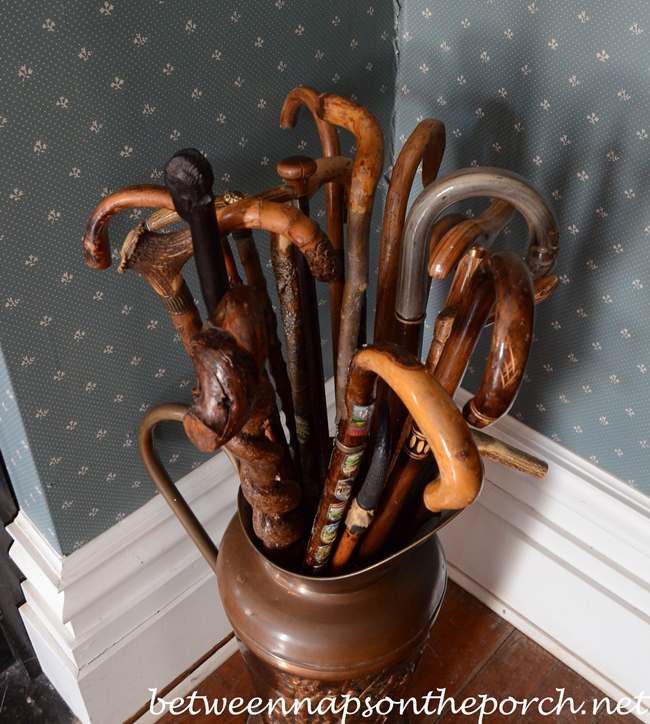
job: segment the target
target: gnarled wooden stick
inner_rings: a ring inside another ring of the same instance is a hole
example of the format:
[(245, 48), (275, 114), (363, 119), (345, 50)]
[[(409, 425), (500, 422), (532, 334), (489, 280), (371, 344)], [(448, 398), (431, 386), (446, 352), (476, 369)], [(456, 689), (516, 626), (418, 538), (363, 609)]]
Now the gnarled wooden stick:
[(293, 476), (286, 442), (281, 431), (276, 430), (275, 393), (264, 371), (267, 348), (267, 341), (263, 305), (256, 290), (251, 287), (235, 287), (224, 296), (213, 317), (205, 322), (201, 331), (191, 339), (190, 352), (198, 378), (189, 412), (184, 419), (184, 426), (190, 440), (203, 452), (211, 452), (223, 446), (240, 462), (240, 478), (244, 494), (254, 509), (253, 522), (255, 532), (269, 550), (286, 548), (299, 538), (303, 529), (302, 520), (296, 511), (301, 497), (300, 486)]
[[(335, 183), (329, 183), (325, 186), (327, 233), (338, 256), (341, 266), (341, 276), (329, 284), (331, 334), (333, 349), (333, 362), (336, 375), (343, 289), (344, 289), (343, 228), (344, 206), (343, 191), (340, 185)], [(300, 107), (305, 105), (311, 113), (317, 126), (324, 157), (340, 156), (340, 144), (336, 127), (318, 117), (317, 112), (319, 93), (311, 87), (301, 86), (291, 91), (286, 98), (281, 111), (280, 120), (281, 126), (286, 129), (295, 128)]]
[[(232, 232), (246, 276), (247, 283), (258, 290), (263, 303), (268, 335), (268, 360), (269, 370), (274, 382), (277, 394), (280, 399), (285, 418), (285, 423), (289, 433), (289, 440), (290, 446), (294, 452), (294, 464), (300, 480), (299, 443), (296, 430), (295, 415), (290, 382), (277, 329), (277, 318), (269, 296), (266, 279), (251, 229), (236, 229)], [(224, 197), (227, 204), (235, 203), (246, 198), (243, 194), (227, 191)]]

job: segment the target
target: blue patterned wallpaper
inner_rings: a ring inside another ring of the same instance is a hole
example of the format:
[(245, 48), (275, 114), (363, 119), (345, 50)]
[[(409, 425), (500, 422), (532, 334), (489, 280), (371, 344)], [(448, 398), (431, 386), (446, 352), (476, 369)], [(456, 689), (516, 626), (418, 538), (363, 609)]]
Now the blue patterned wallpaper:
[[(447, 123), (448, 143), (442, 172), (477, 164), (507, 167), (526, 175), (551, 198), (560, 223), (562, 250), (556, 271), (564, 283), (538, 311), (535, 343), (521, 395), (512, 412), (524, 422), (649, 494), (650, 401), (648, 344), (650, 215), (647, 211), (650, 6), (646, 2), (471, 0), (364, 3), (237, 0), (212, 4), (195, 0), (58, 0), (5, 0), (0, 35), (0, 262), (0, 346), (4, 360), (0, 376), (0, 442), (21, 506), (57, 550), (68, 554), (143, 504), (155, 493), (138, 458), (134, 437), (143, 411), (163, 401), (188, 401), (195, 374), (154, 292), (137, 275), (91, 271), (82, 261), (80, 241), (87, 217), (102, 195), (132, 182), (160, 182), (163, 164), (179, 147), (196, 146), (206, 153), (215, 167), (216, 193), (232, 187), (249, 192), (276, 184), (275, 162), (299, 151), (318, 156), (320, 146), (311, 121), (304, 114), (296, 130), (284, 133), (277, 122), (282, 99), (301, 83), (353, 97), (377, 113), (387, 136), (387, 168), (420, 117), (435, 116)], [(160, 434), (162, 455), (176, 479), (204, 460), (173, 426)], [(117, 251), (125, 234), (146, 212), (125, 212), (111, 222), (113, 249)], [(516, 219), (500, 243), (524, 250), (525, 231)], [(471, 364), (464, 386), (479, 384), (485, 344)], [(444, 301), (445, 282), (434, 284), (430, 311), (434, 314)], [(354, 140), (344, 133), (343, 152), (353, 154)], [(463, 205), (466, 213), (480, 214), (480, 202)], [(321, 332), (328, 347), (328, 322), (324, 314)], [(197, 282), (190, 271), (187, 281), (198, 298)], [(373, 228), (375, 243), (381, 216), (376, 213)]]
[[(441, 172), (477, 165), (509, 168), (527, 177), (548, 196), (557, 215), (561, 237), (559, 260), (555, 270), (562, 283), (554, 296), (536, 309), (535, 340), (524, 383), (511, 415), (650, 495), (650, 240), (649, 170), (650, 164), (650, 4), (645, 0), (534, 0), (458, 0), (452, 2), (409, 0), (401, 5), (395, 133), (402, 142), (420, 117), (434, 116), (446, 122), (447, 149)], [(515, 221), (497, 243), (523, 252), (528, 243), (523, 224)], [(488, 339), (475, 354), (463, 384), (470, 389), (479, 388)], [(439, 282), (433, 286), (429, 312), (434, 316), (443, 304), (448, 284)], [(475, 216), (488, 205), (474, 201), (462, 207)]]
[[(137, 274), (118, 275), (115, 264), (103, 273), (89, 269), (82, 260), (81, 239), (86, 220), (102, 196), (126, 184), (161, 182), (163, 165), (179, 147), (197, 146), (212, 160), (216, 194), (232, 187), (251, 192), (278, 184), (275, 165), (280, 158), (302, 152), (320, 157), (320, 144), (312, 121), (303, 113), (296, 130), (282, 131), (278, 116), (286, 93), (303, 83), (356, 98), (378, 115), (384, 128), (390, 128), (395, 73), (392, 3), (377, 7), (340, 0), (318, 4), (280, 0), (207, 3), (196, 0), (111, 0), (8, 0), (3, 3), (0, 30), (0, 261), (0, 343), (5, 363), (0, 388), (5, 404), (0, 412), (0, 442), (20, 505), (58, 551), (68, 554), (146, 502), (155, 492), (140, 462), (136, 442), (136, 430), (144, 410), (166, 401), (188, 402), (196, 375), (157, 296)], [(176, 480), (207, 458), (186, 442), (180, 426), (171, 424), (159, 437), (162, 456)], [(110, 223), (113, 252), (117, 254), (127, 231), (146, 216), (146, 211), (124, 212)], [(353, 154), (353, 136), (343, 134), (343, 153)], [(188, 271), (188, 286), (199, 296), (195, 275)], [(329, 337), (328, 321), (323, 320), (322, 336)]]

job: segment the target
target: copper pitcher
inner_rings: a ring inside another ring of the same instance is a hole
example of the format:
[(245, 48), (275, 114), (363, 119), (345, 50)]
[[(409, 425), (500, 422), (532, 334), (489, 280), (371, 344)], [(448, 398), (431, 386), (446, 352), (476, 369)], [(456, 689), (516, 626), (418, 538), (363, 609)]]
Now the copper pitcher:
[[(408, 713), (400, 713), (400, 701), (408, 698), (408, 688), (444, 596), (447, 578), (446, 561), (435, 532), (445, 520), (435, 518), (417, 541), (393, 555), (361, 571), (330, 578), (310, 577), (287, 571), (270, 561), (261, 551), (261, 545), (252, 530), (251, 508), (239, 491), (238, 510), (225, 532), (219, 552), (165, 471), (153, 446), (152, 428), (159, 420), (181, 420), (187, 408), (182, 405), (163, 405), (147, 414), (140, 429), (140, 449), (147, 469), (157, 487), (217, 575), (219, 590), (226, 614), (233, 627), (257, 697), (262, 700), (258, 713), (250, 716), (247, 724), (335, 724), (339, 722), (378, 724), (400, 724), (408, 722)], [(266, 705), (270, 699), (277, 704), (272, 708)]]

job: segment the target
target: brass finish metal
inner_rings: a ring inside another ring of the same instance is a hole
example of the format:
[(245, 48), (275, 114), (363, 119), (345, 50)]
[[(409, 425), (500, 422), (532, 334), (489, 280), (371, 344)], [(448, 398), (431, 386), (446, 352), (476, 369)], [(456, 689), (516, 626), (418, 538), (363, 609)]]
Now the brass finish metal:
[[(408, 687), (440, 605), (445, 588), (446, 570), (442, 550), (435, 535), (430, 534), (396, 555), (368, 569), (340, 577), (316, 578), (290, 573), (271, 563), (257, 549), (251, 535), (250, 514), (244, 501), (240, 498), (240, 516), (232, 521), (223, 538), (217, 568), (220, 595), (251, 676), (256, 695), (264, 701), (284, 697), (288, 707), (297, 698), (310, 697), (314, 707), (326, 696), (357, 695), (363, 702), (367, 696), (374, 702), (385, 696), (397, 699), (407, 695)], [(260, 721), (267, 723), (333, 724), (338, 718), (331, 714), (309, 716), (304, 707), (298, 715), (262, 715)], [(353, 724), (364, 722), (384, 724), (388, 718), (379, 714), (365, 719), (359, 714), (346, 719)], [(387, 720), (394, 724), (399, 720), (392, 716)]]

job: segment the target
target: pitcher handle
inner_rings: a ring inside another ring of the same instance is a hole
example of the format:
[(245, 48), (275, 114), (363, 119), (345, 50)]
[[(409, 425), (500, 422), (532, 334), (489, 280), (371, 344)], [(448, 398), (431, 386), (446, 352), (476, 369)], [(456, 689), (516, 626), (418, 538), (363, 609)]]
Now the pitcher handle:
[(138, 435), (138, 446), (143, 463), (149, 475), (160, 493), (172, 510), (174, 514), (208, 563), (212, 570), (216, 571), (216, 564), (218, 553), (218, 549), (167, 473), (162, 464), (154, 445), (153, 430), (157, 423), (172, 420), (181, 422), (190, 407), (186, 405), (175, 403), (167, 403), (158, 406), (146, 413), (140, 424)]

